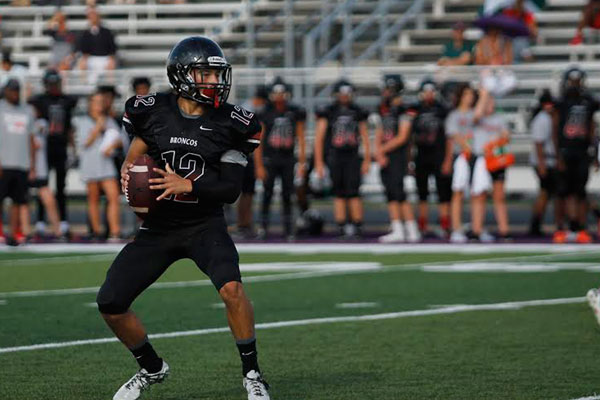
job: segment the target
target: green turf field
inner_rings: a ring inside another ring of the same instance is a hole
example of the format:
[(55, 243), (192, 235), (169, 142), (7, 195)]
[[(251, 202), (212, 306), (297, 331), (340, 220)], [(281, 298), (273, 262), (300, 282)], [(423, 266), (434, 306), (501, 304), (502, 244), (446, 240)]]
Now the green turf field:
[[(589, 288), (599, 284), (600, 252), (579, 252), (575, 254), (484, 254), (437, 253), (415, 254), (241, 254), (242, 265), (267, 265), (242, 274), (256, 310), (260, 359), (274, 400), (429, 399), (580, 399), (600, 393), (600, 375), (597, 370), (600, 347), (600, 329), (583, 297)], [(94, 307), (95, 293), (114, 255), (0, 253), (0, 400), (107, 400), (136, 370), (136, 362), (118, 342), (98, 343), (93, 340), (113, 337)], [(216, 292), (191, 262), (182, 261), (173, 266), (160, 280), (159, 287), (147, 290), (133, 306), (152, 334), (175, 333), (175, 337), (153, 339), (154, 348), (171, 364), (171, 376), (164, 384), (153, 386), (143, 399), (182, 400), (245, 400), (237, 351), (229, 332), (206, 333), (206, 329), (228, 326)], [(370, 263), (369, 269), (348, 270), (343, 265), (355, 262)], [(269, 263), (284, 263), (285, 268), (269, 269)], [(30, 349), (37, 344), (48, 344), (50, 348)], [(457, 273), (453, 268), (471, 268)], [(76, 340), (91, 340), (74, 346)]]

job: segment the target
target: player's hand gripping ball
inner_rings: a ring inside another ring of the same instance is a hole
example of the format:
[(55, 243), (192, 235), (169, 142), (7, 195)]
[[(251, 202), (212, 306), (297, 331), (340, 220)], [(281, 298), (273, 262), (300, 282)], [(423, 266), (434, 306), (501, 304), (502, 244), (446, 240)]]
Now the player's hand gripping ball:
[[(149, 155), (142, 155), (135, 160), (125, 173), (128, 177), (123, 187), (128, 203), (133, 210), (140, 218), (145, 219), (153, 210), (157, 205), (157, 197), (163, 191), (157, 190), (151, 190), (150, 187), (149, 179), (154, 178), (160, 178), (161, 175), (153, 170), (159, 167)], [(125, 178), (123, 176), (122, 182)]]

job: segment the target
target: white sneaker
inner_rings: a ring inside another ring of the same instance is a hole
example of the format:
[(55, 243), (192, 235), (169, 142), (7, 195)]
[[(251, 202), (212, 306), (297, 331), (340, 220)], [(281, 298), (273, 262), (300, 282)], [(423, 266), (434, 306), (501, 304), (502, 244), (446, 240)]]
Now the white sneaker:
[(590, 306), (594, 312), (594, 314), (599, 324), (600, 324), (600, 303), (599, 305), (600, 297), (599, 290), (595, 288), (594, 289), (590, 289), (587, 293), (587, 299)]
[(390, 243), (403, 242), (405, 241), (405, 237), (403, 231), (399, 230), (401, 231), (392, 231), (389, 233), (378, 238), (378, 241), (382, 243)]
[(480, 235), (480, 241), (483, 243), (491, 243), (495, 241), (496, 240), (495, 236), (484, 230)]
[(452, 231), (451, 235), (450, 236), (450, 242), (453, 243), (466, 243), (468, 240), (467, 236), (461, 231)]
[(411, 243), (416, 243), (421, 241), (421, 234), (415, 221), (413, 219), (412, 221), (408, 221), (405, 223), (406, 231), (406, 240)]
[(248, 394), (248, 400), (270, 400), (270, 397), (268, 393), (269, 386), (267, 382), (263, 380), (259, 372), (253, 370), (248, 372), (245, 378), (243, 378), (243, 387), (247, 390)]
[(120, 388), (114, 396), (112, 400), (134, 400), (139, 399), (143, 391), (147, 390), (150, 385), (157, 383), (161, 383), (169, 374), (170, 369), (167, 363), (163, 361), (162, 369), (155, 373), (148, 373), (145, 369), (141, 369), (128, 381)]

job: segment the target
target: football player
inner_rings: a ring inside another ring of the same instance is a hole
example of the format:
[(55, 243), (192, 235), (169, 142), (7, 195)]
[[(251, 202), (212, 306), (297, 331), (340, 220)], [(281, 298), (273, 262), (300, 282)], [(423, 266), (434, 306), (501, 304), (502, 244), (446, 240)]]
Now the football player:
[[(329, 160), (334, 196), (334, 217), (340, 232), (340, 236), (348, 236), (345, 229), (348, 207), (353, 230), (348, 233), (352, 236), (360, 237), (363, 218), (363, 209), (361, 200), (359, 196), (359, 187), (362, 175), (367, 174), (370, 167), (370, 159), (369, 140), (367, 126), (368, 113), (353, 102), (354, 85), (345, 80), (339, 80), (334, 87), (335, 102), (317, 112), (317, 122), (315, 134), (315, 168), (317, 175), (321, 178), (325, 177), (325, 149), (327, 145), (329, 149)], [(359, 152), (359, 145), (362, 141), (364, 157), (361, 163)]]
[(419, 228), (424, 234), (427, 230), (427, 219), (428, 213), (427, 198), (429, 193), (428, 186), (429, 177), (434, 175), (438, 197), (440, 226), (446, 234), (450, 229), (449, 206), (451, 195), (452, 156), (454, 143), (445, 136), (445, 120), (448, 113), (448, 109), (437, 100), (437, 85), (428, 77), (421, 82), (419, 92), (419, 101), (408, 108), (407, 114), (412, 131), (417, 152), (415, 160), (415, 173), (419, 199)]
[(127, 191), (128, 171), (139, 156), (147, 154), (162, 167), (154, 169), (161, 177), (150, 179), (150, 189), (159, 190), (157, 208), (148, 215), (135, 238), (116, 257), (97, 296), (98, 307), (105, 321), (138, 362), (140, 370), (116, 392), (114, 400), (136, 400), (148, 386), (163, 381), (169, 373), (169, 366), (155, 351), (149, 341), (144, 326), (130, 308), (136, 297), (161, 276), (172, 263), (181, 258), (191, 258), (211, 280), (225, 304), (229, 325), (235, 338), (242, 362), (243, 384), (247, 391), (249, 400), (269, 400), (268, 386), (262, 377), (257, 358), (253, 309), (241, 283), (238, 253), (227, 231), (222, 204), (235, 202), (240, 193), (247, 157), (260, 143), (260, 125), (254, 113), (226, 102), (231, 86), (231, 68), (218, 44), (206, 37), (196, 36), (184, 39), (174, 46), (167, 59), (167, 73), (173, 92), (131, 97), (126, 103), (123, 123), (133, 140), (122, 168), (122, 187)]
[[(558, 196), (565, 201), (566, 213), (570, 225), (569, 230), (576, 233), (575, 241), (582, 243), (591, 243), (591, 238), (585, 229), (585, 217), (587, 213), (586, 187), (589, 176), (591, 158), (588, 152), (593, 142), (594, 132), (593, 114), (599, 110), (599, 102), (585, 90), (585, 72), (574, 66), (566, 71), (563, 78), (563, 93), (556, 107), (558, 115), (558, 122), (555, 127), (553, 136), (557, 150), (557, 164), (559, 172), (559, 185)], [(567, 241), (568, 236), (566, 231), (557, 231), (554, 236), (554, 241), (561, 243)]]
[(260, 115), (260, 119), (264, 126), (264, 133), (261, 138), (262, 144), (257, 150), (254, 157), (256, 165), (257, 177), (263, 182), (264, 190), (262, 199), (261, 220), (262, 229), (260, 237), (265, 238), (269, 228), (269, 212), (275, 179), (280, 178), (282, 195), (284, 234), (288, 240), (293, 240), (291, 198), (294, 186), (294, 169), (296, 164), (294, 154), (296, 140), (298, 144), (298, 167), (295, 173), (303, 177), (306, 163), (305, 140), (304, 130), (306, 117), (305, 110), (289, 102), (291, 92), (290, 88), (281, 78), (277, 78), (273, 83), (270, 89), (270, 102)]
[(388, 243), (405, 241), (414, 242), (420, 241), (420, 235), (410, 203), (407, 201), (404, 189), (404, 178), (406, 174), (408, 164), (407, 145), (410, 139), (410, 128), (407, 121), (402, 121), (404, 110), (402, 92), (404, 88), (403, 76), (396, 74), (384, 76), (384, 85), (378, 111), (378, 117), (375, 141), (375, 158), (381, 169), (381, 177), (388, 202), (388, 208), (390, 219), (390, 233), (379, 238), (379, 242)]

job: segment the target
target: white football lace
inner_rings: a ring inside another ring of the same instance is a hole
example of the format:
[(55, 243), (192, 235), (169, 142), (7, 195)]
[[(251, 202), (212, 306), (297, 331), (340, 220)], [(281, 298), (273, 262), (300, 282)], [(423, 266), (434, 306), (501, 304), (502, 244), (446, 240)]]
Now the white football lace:
[(264, 396), (264, 391), (266, 390), (265, 386), (261, 380), (257, 379), (253, 379), (247, 378), (248, 381), (251, 388), (251, 393), (258, 396)]

